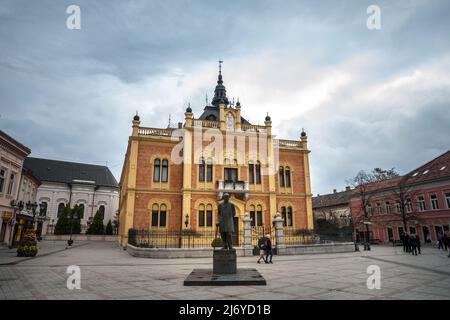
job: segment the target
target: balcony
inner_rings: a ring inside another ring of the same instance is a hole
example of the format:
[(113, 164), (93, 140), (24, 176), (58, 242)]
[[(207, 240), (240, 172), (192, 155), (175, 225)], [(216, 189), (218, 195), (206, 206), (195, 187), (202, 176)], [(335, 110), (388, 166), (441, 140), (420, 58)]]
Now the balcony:
[(249, 190), (249, 186), (248, 182), (243, 181), (221, 180), (217, 180), (217, 185), (218, 199), (222, 199), (224, 193), (232, 194), (241, 195), (243, 196), (243, 200), (247, 200), (248, 198)]

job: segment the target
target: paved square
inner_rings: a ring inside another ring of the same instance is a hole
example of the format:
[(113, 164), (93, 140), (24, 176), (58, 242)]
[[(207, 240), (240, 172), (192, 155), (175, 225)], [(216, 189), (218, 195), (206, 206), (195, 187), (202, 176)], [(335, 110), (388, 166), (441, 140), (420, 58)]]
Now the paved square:
[[(183, 286), (183, 282), (193, 269), (203, 269), (212, 268), (212, 259), (203, 258), (189, 259), (149, 259), (132, 257), (115, 243), (99, 242), (90, 242), (78, 243), (75, 247), (65, 250), (65, 244), (61, 242), (42, 242), (40, 251), (43, 255), (30, 259), (14, 258), (14, 250), (0, 249), (0, 299), (206, 299), (271, 299), (275, 300), (298, 299), (450, 299), (450, 259), (448, 254), (433, 247), (423, 247), (423, 254), (416, 257), (403, 253), (401, 247), (373, 246), (371, 252), (289, 256), (274, 256), (274, 264), (256, 264), (257, 257), (238, 257), (238, 268), (256, 268), (267, 281), (267, 286), (211, 287)], [(68, 290), (65, 284), (69, 276), (66, 272), (69, 265), (78, 265), (81, 270), (81, 289)], [(381, 289), (369, 290), (365, 284), (369, 276), (366, 272), (369, 265), (378, 265), (381, 271)]]

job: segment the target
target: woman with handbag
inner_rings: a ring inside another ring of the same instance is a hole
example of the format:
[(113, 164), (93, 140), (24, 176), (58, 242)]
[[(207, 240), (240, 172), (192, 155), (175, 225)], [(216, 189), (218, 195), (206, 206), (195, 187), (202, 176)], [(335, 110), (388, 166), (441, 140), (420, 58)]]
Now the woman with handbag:
[(265, 253), (265, 239), (264, 237), (259, 240), (259, 260), (258, 258), (257, 263), (260, 263), (261, 259), (265, 262), (266, 262), (265, 257), (264, 259)]

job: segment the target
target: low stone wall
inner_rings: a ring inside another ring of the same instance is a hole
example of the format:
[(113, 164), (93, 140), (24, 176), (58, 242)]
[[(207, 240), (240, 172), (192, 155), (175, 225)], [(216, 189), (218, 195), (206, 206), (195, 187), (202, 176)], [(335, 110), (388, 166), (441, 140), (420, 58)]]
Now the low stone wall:
[(353, 242), (345, 242), (343, 243), (331, 243), (321, 244), (293, 245), (289, 245), (284, 248), (277, 248), (277, 255), (294, 255), (309, 254), (332, 253), (338, 253), (353, 252), (355, 251), (355, 247)]
[[(72, 235), (72, 239), (75, 241), (117, 241), (117, 236), (115, 235), (93, 235), (79, 234), (75, 234), (77, 235)], [(43, 236), (43, 240), (58, 241), (64, 241), (69, 240), (70, 236), (71, 235), (55, 235), (49, 234)]]
[[(213, 248), (141, 248), (137, 247), (127, 244), (126, 251), (131, 255), (136, 257), (151, 258), (161, 258), (159, 259), (168, 258), (198, 258), (213, 257)], [(252, 249), (245, 249), (241, 247), (236, 247), (236, 256), (252, 256)]]

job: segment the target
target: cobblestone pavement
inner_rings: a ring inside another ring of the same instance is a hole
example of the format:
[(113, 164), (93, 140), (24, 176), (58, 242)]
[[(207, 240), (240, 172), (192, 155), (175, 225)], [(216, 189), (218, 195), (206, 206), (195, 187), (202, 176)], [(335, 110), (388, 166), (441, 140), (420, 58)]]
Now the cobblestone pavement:
[[(64, 244), (45, 244), (47, 255), (27, 260), (17, 260), (11, 264), (12, 258), (5, 264), (6, 251), (0, 254), (0, 299), (209, 299), (380, 299), (450, 299), (450, 259), (445, 252), (429, 247), (423, 247), (423, 254), (416, 257), (403, 253), (401, 247), (374, 246), (370, 252), (289, 256), (274, 256), (274, 264), (256, 264), (254, 257), (238, 257), (238, 267), (247, 268), (257, 268), (267, 281), (267, 286), (199, 287), (185, 287), (182, 282), (194, 268), (212, 268), (212, 259), (201, 258), (193, 259), (149, 259), (132, 257), (114, 243), (91, 242), (63, 251)], [(69, 276), (66, 272), (69, 265), (78, 265), (81, 269), (81, 289), (68, 290), (65, 284)], [(381, 289), (368, 289), (366, 283), (368, 276), (367, 269), (368, 265), (378, 265), (381, 271)]]

